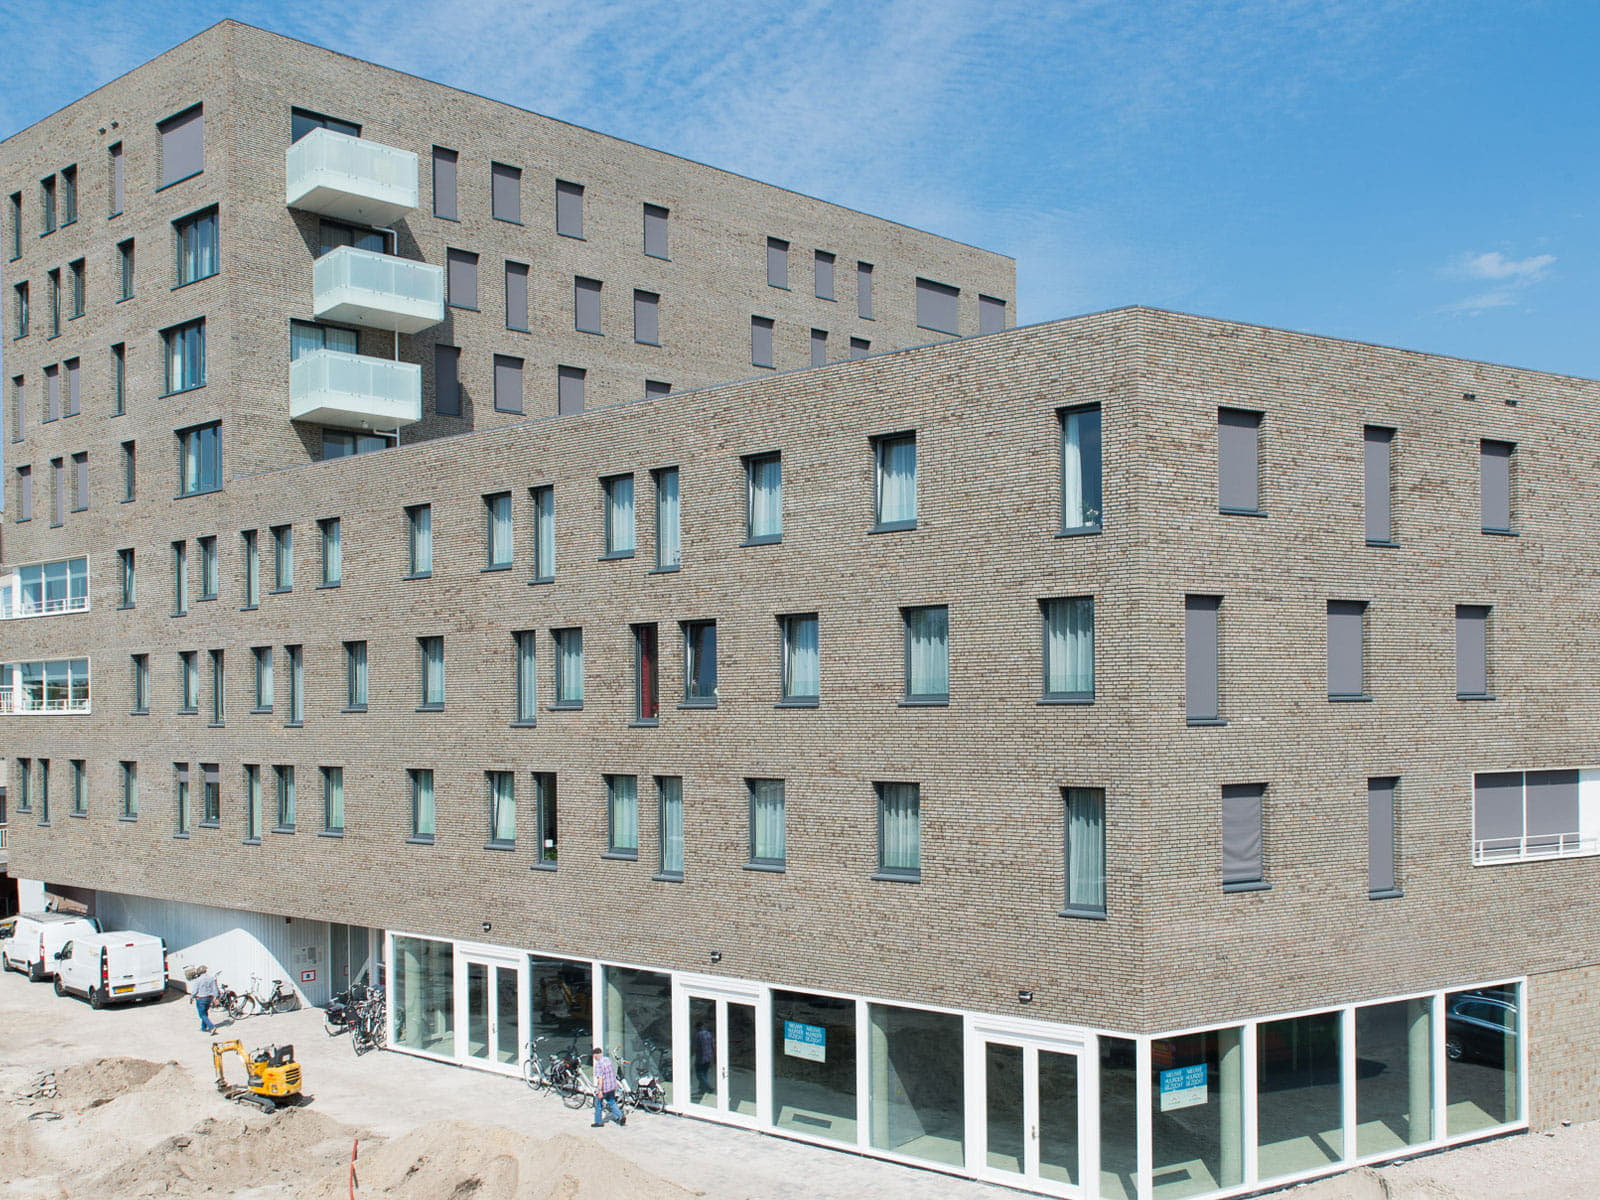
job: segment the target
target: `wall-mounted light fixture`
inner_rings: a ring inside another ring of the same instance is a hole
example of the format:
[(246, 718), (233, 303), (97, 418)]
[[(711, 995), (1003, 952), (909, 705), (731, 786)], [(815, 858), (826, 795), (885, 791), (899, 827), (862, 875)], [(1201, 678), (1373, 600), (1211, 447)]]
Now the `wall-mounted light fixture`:
[(718, 950), (712, 950), (710, 953), (710, 961), (714, 964), (719, 963), (722, 959), (722, 953)]
[(492, 926), (491, 922), (487, 920), (483, 921), (481, 926), (482, 932), (486, 934), (490, 933)]
[(1032, 1002), (1034, 998), (1034, 992), (1030, 989), (1019, 989), (1017, 993), (1018, 1002), (1022, 1004), (1028, 1004)]

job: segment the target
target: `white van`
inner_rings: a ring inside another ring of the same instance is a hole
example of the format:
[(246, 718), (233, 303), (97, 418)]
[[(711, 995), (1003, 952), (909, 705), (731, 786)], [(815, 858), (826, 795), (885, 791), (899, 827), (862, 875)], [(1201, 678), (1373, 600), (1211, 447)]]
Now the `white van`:
[(98, 934), (102, 929), (96, 918), (49, 912), (20, 913), (16, 918), (11, 937), (0, 942), (0, 967), (27, 973), (30, 979), (36, 982), (51, 978), (55, 971), (55, 956), (66, 942), (77, 936)]
[(167, 965), (164, 941), (153, 935), (135, 932), (82, 933), (72, 937), (55, 956), (55, 991), (58, 996), (74, 993), (82, 996), (97, 1010), (106, 1004), (159, 997), (164, 993), (167, 979)]

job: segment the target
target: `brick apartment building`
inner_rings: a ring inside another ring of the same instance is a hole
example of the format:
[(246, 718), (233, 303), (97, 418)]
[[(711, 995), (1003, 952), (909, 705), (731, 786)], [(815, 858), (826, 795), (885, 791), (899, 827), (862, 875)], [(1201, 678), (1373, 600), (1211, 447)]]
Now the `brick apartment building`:
[(1011, 260), (226, 21), (0, 144), (6, 453), (0, 749), (9, 767), (10, 865), (28, 903), (60, 896), (169, 939), (175, 958), (291, 978), (311, 1002), (365, 975), (387, 980), (396, 1050), (516, 1074), (528, 1044), (600, 1036), (669, 1075), (674, 1110), (1071, 1198), (1223, 1196), (1527, 1126), (1600, 1116), (1594, 1001), (1600, 842), (1600, 593), (1596, 587), (1596, 383), (1137, 308), (1015, 329)]

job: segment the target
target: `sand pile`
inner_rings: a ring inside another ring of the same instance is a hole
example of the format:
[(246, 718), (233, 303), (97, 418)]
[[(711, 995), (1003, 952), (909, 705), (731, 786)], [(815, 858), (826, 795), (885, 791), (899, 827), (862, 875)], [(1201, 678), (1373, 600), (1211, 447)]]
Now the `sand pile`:
[(166, 1068), (182, 1069), (176, 1062), (162, 1063), (124, 1057), (113, 1057), (64, 1068), (55, 1077), (61, 1109), (81, 1110), (93, 1108), (143, 1087)]

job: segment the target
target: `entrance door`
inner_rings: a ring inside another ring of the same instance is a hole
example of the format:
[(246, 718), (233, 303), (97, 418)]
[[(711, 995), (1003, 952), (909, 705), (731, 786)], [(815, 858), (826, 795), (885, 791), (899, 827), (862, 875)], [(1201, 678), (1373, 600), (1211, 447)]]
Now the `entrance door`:
[(981, 1092), (973, 1122), (979, 1174), (999, 1182), (1065, 1196), (1081, 1195), (1086, 1102), (1080, 1056), (1075, 1046), (1012, 1035), (981, 1033), (974, 1041)]
[(680, 1066), (677, 1078), (685, 1082), (678, 1094), (678, 1107), (690, 1114), (709, 1116), (751, 1126), (760, 1120), (760, 1072), (758, 1066), (759, 996), (755, 988), (683, 984), (681, 979), (675, 1007), (675, 1045)]
[(457, 1009), (466, 1016), (457, 1026), (457, 1057), (507, 1072), (520, 1071), (521, 964), (517, 961), (483, 955), (463, 953), (457, 957)]

